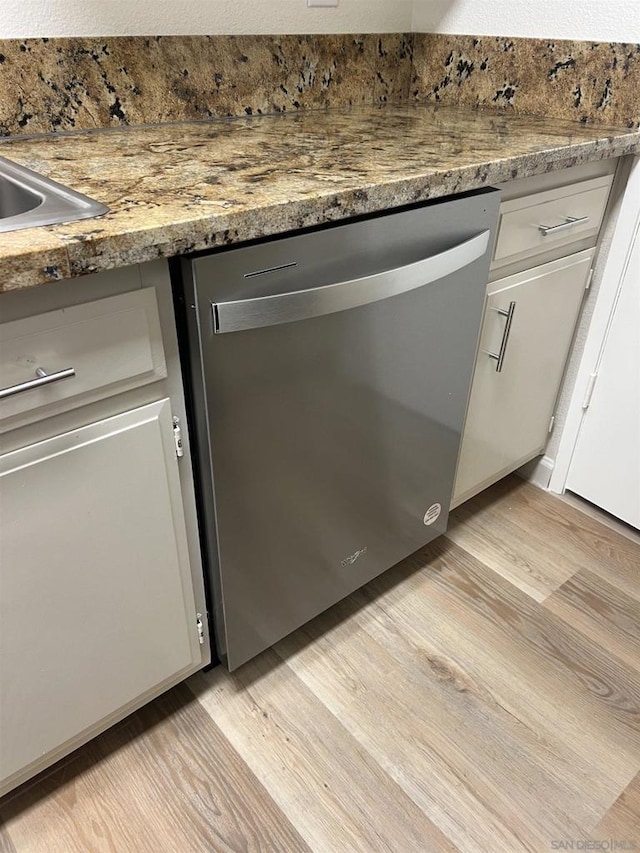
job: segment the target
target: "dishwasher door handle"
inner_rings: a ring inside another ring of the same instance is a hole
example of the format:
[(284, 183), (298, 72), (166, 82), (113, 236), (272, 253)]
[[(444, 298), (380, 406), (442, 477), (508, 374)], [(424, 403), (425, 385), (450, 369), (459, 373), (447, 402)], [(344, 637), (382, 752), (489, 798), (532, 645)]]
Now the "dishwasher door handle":
[(398, 268), (346, 281), (304, 290), (241, 300), (211, 303), (214, 333), (227, 333), (308, 319), (366, 305), (419, 288), (450, 275), (474, 262), (483, 256), (489, 246), (490, 230), (485, 230), (467, 241), (435, 255)]

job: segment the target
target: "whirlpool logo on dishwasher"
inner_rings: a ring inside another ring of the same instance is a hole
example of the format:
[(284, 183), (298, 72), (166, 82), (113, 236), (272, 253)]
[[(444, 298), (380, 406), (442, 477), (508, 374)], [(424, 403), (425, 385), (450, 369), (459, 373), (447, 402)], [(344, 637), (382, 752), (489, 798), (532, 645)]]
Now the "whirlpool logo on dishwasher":
[(356, 551), (351, 555), (347, 557), (341, 561), (341, 566), (345, 567), (349, 565), (353, 565), (360, 556), (367, 553), (367, 545), (365, 547)]

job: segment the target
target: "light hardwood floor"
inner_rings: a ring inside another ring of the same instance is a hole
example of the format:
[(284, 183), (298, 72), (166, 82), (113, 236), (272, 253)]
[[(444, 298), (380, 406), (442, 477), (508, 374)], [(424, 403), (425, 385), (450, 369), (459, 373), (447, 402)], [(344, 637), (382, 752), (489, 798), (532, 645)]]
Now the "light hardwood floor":
[(588, 840), (640, 851), (640, 545), (573, 506), (510, 477), (454, 512), (449, 532), (232, 675), (218, 668), (174, 689), (0, 802), (0, 851), (24, 853), (247, 851), (346, 853), (453, 851), (484, 853), (585, 848)]

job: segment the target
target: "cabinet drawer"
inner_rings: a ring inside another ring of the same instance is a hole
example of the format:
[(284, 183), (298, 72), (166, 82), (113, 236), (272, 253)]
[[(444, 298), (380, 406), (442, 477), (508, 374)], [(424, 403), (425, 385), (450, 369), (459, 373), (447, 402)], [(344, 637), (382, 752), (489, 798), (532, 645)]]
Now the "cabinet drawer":
[(7, 323), (0, 326), (0, 432), (98, 400), (165, 377), (166, 369), (155, 291), (149, 288), (115, 296)]
[(509, 263), (517, 259), (522, 259), (587, 238), (592, 238), (592, 245), (595, 245), (604, 214), (612, 181), (613, 174), (507, 201), (501, 205), (499, 228), (494, 257), (494, 266)]

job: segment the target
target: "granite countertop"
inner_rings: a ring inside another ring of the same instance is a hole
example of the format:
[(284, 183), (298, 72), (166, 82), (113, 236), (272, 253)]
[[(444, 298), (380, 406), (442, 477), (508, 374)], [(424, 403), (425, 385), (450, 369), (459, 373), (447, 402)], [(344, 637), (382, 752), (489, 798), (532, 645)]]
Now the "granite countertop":
[(640, 134), (636, 130), (517, 115), (505, 115), (452, 107), (406, 104), (310, 111), (288, 114), (203, 121), (12, 140), (0, 143), (0, 154), (106, 203), (111, 213), (99, 218), (0, 234), (0, 293), (130, 264), (200, 250), (429, 199), (604, 158), (640, 152)]

